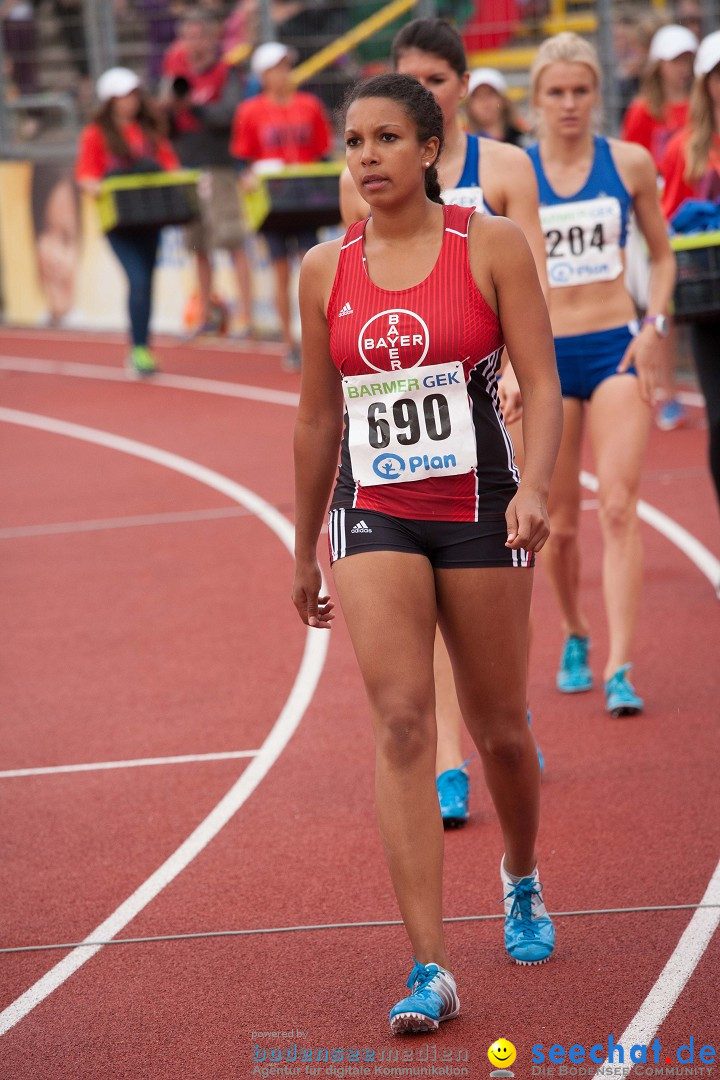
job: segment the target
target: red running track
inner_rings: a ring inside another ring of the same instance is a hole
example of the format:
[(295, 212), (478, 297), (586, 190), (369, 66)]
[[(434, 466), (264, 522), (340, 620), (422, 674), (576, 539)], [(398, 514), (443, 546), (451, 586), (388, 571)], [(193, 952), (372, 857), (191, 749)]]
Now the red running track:
[[(663, 1062), (693, 1035), (696, 1048), (720, 1042), (717, 1018), (720, 817), (717, 792), (718, 604), (711, 582), (680, 548), (646, 524), (647, 573), (636, 652), (636, 681), (649, 706), (639, 721), (606, 720), (599, 691), (566, 700), (552, 690), (561, 632), (543, 572), (537, 573), (531, 691), (535, 727), (547, 761), (539, 853), (551, 911), (596, 913), (559, 917), (557, 955), (541, 969), (518, 968), (504, 957), (498, 907), (500, 836), (475, 762), (472, 822), (446, 839), (446, 907), (449, 943), (463, 1004), (462, 1016), (433, 1037), (391, 1038), (386, 1011), (401, 994), (410, 959), (376, 835), (372, 801), (372, 747), (362, 687), (341, 618), (335, 628), (327, 662), (299, 727), (257, 786), (195, 857), (116, 932), (116, 938), (169, 938), (103, 948), (2, 952), (1, 1080), (91, 1077), (222, 1080), (255, 1076), (252, 1047), (306, 1050), (365, 1048), (376, 1057), (400, 1050), (399, 1068), (422, 1068), (421, 1053), (451, 1053), (472, 1078), (488, 1075), (487, 1047), (501, 1035), (517, 1046), (516, 1077), (530, 1077), (532, 1045), (602, 1044), (659, 1038)], [(154, 461), (50, 431), (4, 422), (3, 521), (3, 678), (0, 772), (4, 949), (82, 942), (144, 885), (256, 765), (255, 757), (201, 758), (260, 749), (281, 713), (301, 667), (307, 637), (288, 600), (292, 562), (281, 538), (231, 496)], [(254, 492), (287, 517), (293, 513), (290, 445), (297, 377), (282, 374), (273, 349), (161, 348), (165, 372), (269, 391), (273, 401), (188, 389), (181, 383), (137, 384), (114, 378), (124, 350), (113, 338), (43, 337), (7, 331), (0, 335), (2, 407), (119, 436), (180, 456)], [(718, 559), (718, 518), (706, 467), (702, 412), (695, 407), (688, 429), (653, 436), (641, 496), (689, 531)], [(591, 497), (584, 519), (585, 581), (597, 668), (605, 647), (600, 595), (598, 527)], [(186, 756), (198, 761), (8, 776), (11, 771)], [(289, 932), (217, 935), (294, 926)], [(63, 980), (61, 962), (77, 968)]]

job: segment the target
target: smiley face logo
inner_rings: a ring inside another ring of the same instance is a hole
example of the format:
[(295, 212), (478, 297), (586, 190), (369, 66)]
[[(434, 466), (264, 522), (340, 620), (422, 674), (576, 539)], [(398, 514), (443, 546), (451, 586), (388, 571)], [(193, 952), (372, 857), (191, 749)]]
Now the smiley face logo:
[(488, 1048), (488, 1058), (492, 1065), (499, 1068), (509, 1068), (514, 1062), (517, 1055), (515, 1046), (510, 1042), (503, 1038), (499, 1038)]

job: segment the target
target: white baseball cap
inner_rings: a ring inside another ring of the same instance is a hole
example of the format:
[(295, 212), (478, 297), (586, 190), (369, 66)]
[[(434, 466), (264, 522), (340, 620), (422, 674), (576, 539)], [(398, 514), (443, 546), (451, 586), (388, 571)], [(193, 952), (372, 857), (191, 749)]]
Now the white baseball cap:
[(139, 88), (141, 84), (141, 80), (135, 72), (127, 68), (121, 67), (114, 67), (106, 71), (97, 79), (96, 92), (99, 101), (105, 102), (113, 98), (123, 97)]
[(649, 61), (670, 61), (686, 53), (696, 54), (698, 47), (698, 40), (695, 34), (684, 26), (674, 24), (661, 27), (654, 35), (650, 44)]
[(251, 60), (251, 72), (258, 76), (275, 67), (286, 58), (294, 59), (294, 51), (282, 43), (273, 41), (264, 43), (254, 50)]
[(491, 68), (479, 68), (471, 71), (468, 87), (468, 95), (471, 95), (479, 87), (483, 85), (487, 85), (493, 88), (499, 94), (504, 96), (507, 92), (508, 86), (504, 77), (498, 70)]
[(696, 78), (700, 78), (710, 73), (720, 62), (720, 30), (707, 35), (700, 44), (695, 58), (694, 71)]

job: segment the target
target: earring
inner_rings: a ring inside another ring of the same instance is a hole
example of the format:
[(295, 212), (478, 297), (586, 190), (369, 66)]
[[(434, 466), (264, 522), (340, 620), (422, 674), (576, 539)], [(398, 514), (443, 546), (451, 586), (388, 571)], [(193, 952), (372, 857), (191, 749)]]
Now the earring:
[(425, 162), (424, 165), (424, 167), (428, 168), (429, 167), (431, 163), (429, 162)]

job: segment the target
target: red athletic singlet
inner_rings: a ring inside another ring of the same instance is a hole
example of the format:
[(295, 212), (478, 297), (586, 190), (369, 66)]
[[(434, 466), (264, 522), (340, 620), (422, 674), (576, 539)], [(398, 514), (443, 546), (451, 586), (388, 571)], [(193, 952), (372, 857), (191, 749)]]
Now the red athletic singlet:
[[(400, 291), (376, 287), (368, 275), (364, 251), (365, 221), (352, 224), (345, 235), (327, 311), (331, 357), (342, 376), (376, 376), (379, 385), (386, 388), (397, 380), (399, 400), (388, 399), (390, 411), (396, 406), (401, 427), (395, 430), (384, 419), (386, 407), (368, 402), (368, 426), (371, 444), (378, 447), (377, 469), (398, 469), (414, 478), (405, 482), (362, 484), (354, 477), (348, 441), (348, 410), (332, 508), (353, 507), (416, 520), (469, 521), (503, 514), (518, 485), (519, 475), (513, 459), (513, 448), (502, 418), (496, 382), (503, 340), (498, 318), (486, 302), (472, 277), (468, 252), (468, 227), (474, 207), (444, 206), (445, 227), (439, 257), (429, 276), (420, 284)], [(431, 476), (435, 462), (442, 463), (442, 444), (427, 441), (442, 438), (437, 413), (413, 406), (413, 427), (403, 395), (403, 378), (423, 381), (422, 368), (455, 362), (462, 363), (478, 467), (457, 476)], [(414, 439), (418, 439), (428, 452), (412, 457)], [(389, 430), (398, 445), (390, 444)], [(373, 443), (379, 431), (382, 439)]]

